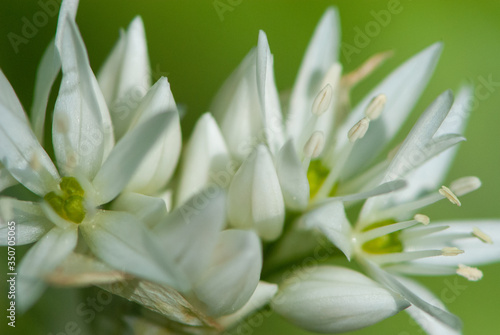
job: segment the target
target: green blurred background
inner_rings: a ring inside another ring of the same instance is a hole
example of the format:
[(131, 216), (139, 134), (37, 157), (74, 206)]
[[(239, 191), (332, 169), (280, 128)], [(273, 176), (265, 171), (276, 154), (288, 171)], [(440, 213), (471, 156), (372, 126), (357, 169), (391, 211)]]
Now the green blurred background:
[[(145, 24), (151, 63), (153, 72), (168, 76), (176, 102), (185, 105), (187, 113), (183, 120), (185, 135), (189, 133), (197, 117), (206, 110), (218, 88), (252, 46), (256, 45), (259, 28), (266, 31), (275, 60), (275, 74), (278, 87), (281, 91), (291, 87), (308, 41), (318, 20), (329, 5), (337, 6), (340, 12), (343, 42), (354, 45), (355, 27), (363, 30), (368, 22), (375, 20), (370, 12), (387, 9), (388, 1), (347, 1), (237, 0), (197, 1), (163, 0), (159, 1), (81, 0), (77, 21), (85, 41), (93, 69), (97, 72), (118, 36), (118, 28), (127, 26), (134, 16), (141, 15)], [(440, 93), (448, 88), (457, 89), (464, 81), (480, 85), (482, 80), (500, 82), (500, 2), (488, 0), (468, 1), (400, 0), (401, 13), (391, 15), (391, 22), (363, 48), (349, 59), (341, 57), (346, 72), (354, 69), (371, 55), (380, 51), (394, 50), (396, 54), (371, 77), (356, 88), (353, 94), (354, 102), (379, 80), (407, 58), (436, 41), (444, 41), (445, 48), (434, 76), (400, 135), (400, 140), (421, 111)], [(443, 201), (423, 211), (433, 219), (464, 218), (500, 218), (498, 203), (500, 199), (500, 135), (499, 86), (494, 86), (489, 94), (476, 96), (477, 108), (473, 111), (466, 134), (468, 141), (462, 144), (448, 180), (467, 175), (477, 175), (483, 180), (483, 188), (463, 198), (461, 209)], [(56, 16), (50, 18), (28, 42), (19, 46), (19, 53), (15, 52), (7, 37), (10, 32), (21, 35), (24, 16), (29, 20), (42, 9), (37, 1), (3, 0), (0, 4), (0, 65), (28, 111), (31, 104), (36, 67), (43, 51), (55, 32)], [(464, 334), (498, 334), (500, 311), (500, 265), (481, 266), (485, 277), (475, 284), (459, 277), (458, 284), (466, 286), (448, 306), (451, 311), (459, 315), (465, 323)], [(64, 327), (69, 321), (82, 322), (75, 312), (74, 304), (82, 298), (71, 290), (51, 289), (34, 309), (23, 316), (18, 316), (16, 332), (6, 328), (6, 318), (2, 315), (0, 328), (2, 334), (65, 334)], [(419, 334), (423, 333), (403, 312), (377, 325), (351, 334)], [(274, 315), (266, 318), (262, 324), (252, 328), (244, 334), (306, 334)], [(439, 296), (456, 281), (454, 277), (421, 279)], [(2, 279), (1, 310), (6, 308), (6, 288)], [(1, 251), (1, 263), (4, 270), (6, 252)], [(216, 6), (225, 6), (226, 10), (219, 16)]]

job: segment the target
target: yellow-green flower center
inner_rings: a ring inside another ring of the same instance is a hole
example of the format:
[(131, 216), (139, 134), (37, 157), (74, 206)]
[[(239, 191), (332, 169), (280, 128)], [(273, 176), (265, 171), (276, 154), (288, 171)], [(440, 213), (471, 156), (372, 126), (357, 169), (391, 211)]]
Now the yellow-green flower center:
[(48, 202), (58, 215), (65, 219), (75, 223), (81, 223), (85, 217), (86, 213), (84, 202), (84, 191), (78, 181), (73, 177), (63, 177), (60, 184), (61, 194), (57, 194), (56, 192), (50, 192), (44, 196), (44, 200)]
[[(401, 252), (403, 251), (403, 245), (399, 237), (400, 232), (398, 231), (374, 239), (364, 243), (361, 248), (366, 252), (374, 254), (381, 254)], [(362, 230), (365, 231), (369, 231), (369, 230), (389, 225), (396, 222), (393, 220), (385, 220), (373, 224)]]
[[(321, 160), (317, 159), (318, 160), (311, 161), (307, 173), (307, 177), (309, 182), (310, 192), (310, 198), (312, 199), (317, 194), (324, 182), (328, 175), (330, 171), (327, 167), (322, 164)], [(328, 196), (334, 196), (337, 190), (337, 184), (335, 184), (329, 192)]]

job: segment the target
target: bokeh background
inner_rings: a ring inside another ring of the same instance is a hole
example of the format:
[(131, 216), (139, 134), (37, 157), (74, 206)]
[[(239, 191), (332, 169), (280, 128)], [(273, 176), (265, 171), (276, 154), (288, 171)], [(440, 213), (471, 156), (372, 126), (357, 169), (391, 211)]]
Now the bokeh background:
[[(318, 20), (328, 6), (337, 6), (340, 12), (343, 42), (353, 45), (357, 29), (364, 30), (368, 22), (375, 21), (372, 12), (387, 9), (389, 0), (327, 1), (269, 0), (212, 0), (200, 1), (161, 0), (155, 1), (81, 0), (77, 21), (85, 41), (93, 69), (96, 73), (118, 37), (118, 29), (126, 26), (137, 15), (141, 15), (145, 23), (151, 63), (154, 73), (168, 76), (176, 102), (185, 105), (186, 112), (183, 122), (184, 136), (189, 133), (197, 117), (206, 111), (217, 89), (250, 49), (257, 43), (258, 30), (263, 29), (267, 34), (275, 60), (276, 82), (281, 91), (291, 87), (308, 41)], [(500, 130), (500, 2), (488, 0), (466, 1), (400, 0), (401, 13), (391, 15), (391, 21), (357, 53), (349, 57), (341, 56), (345, 72), (354, 69), (371, 55), (380, 51), (394, 50), (395, 54), (374, 75), (357, 87), (353, 94), (354, 103), (385, 75), (410, 56), (436, 41), (444, 41), (445, 48), (433, 78), (399, 136), (400, 141), (419, 114), (438, 94), (448, 88), (456, 90), (463, 81), (480, 86), (485, 81), (496, 83), (476, 95), (477, 106), (472, 113), (466, 135), (468, 141), (462, 144), (447, 181), (466, 175), (477, 175), (483, 180), (483, 188), (462, 198), (463, 207), (457, 208), (444, 201), (424, 210), (433, 219), (500, 218)], [(28, 111), (31, 105), (35, 72), (43, 50), (54, 35), (57, 17), (53, 16), (16, 53), (7, 36), (10, 32), (21, 35), (24, 17), (30, 21), (41, 8), (38, 0), (1, 0), (0, 5), (0, 66)], [(500, 314), (500, 265), (481, 266), (485, 276), (480, 282), (474, 283), (458, 278), (460, 287), (448, 308), (464, 320), (464, 334), (497, 334)], [(71, 334), (72, 330), (64, 329), (70, 320), (82, 325), (82, 317), (77, 315), (75, 307), (87, 297), (68, 289), (51, 289), (34, 308), (24, 316), (18, 316), (16, 329), (6, 328), (6, 287), (2, 278), (0, 334)], [(377, 325), (351, 334), (424, 334), (403, 312)], [(306, 334), (273, 314), (257, 325), (245, 330), (244, 334)], [(454, 277), (422, 278), (439, 297), (456, 283)], [(5, 277), (6, 250), (0, 249), (1, 278)], [(20, 254), (26, 249), (18, 247)]]

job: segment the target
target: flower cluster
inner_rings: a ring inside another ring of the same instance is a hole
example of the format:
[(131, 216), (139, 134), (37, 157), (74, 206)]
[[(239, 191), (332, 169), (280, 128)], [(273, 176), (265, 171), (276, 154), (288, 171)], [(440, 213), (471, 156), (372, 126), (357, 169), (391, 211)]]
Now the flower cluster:
[[(48, 285), (79, 286), (95, 285), (131, 301), (152, 312), (127, 317), (128, 328), (136, 333), (168, 326), (185, 333), (216, 333), (232, 327), (265, 304), (300, 328), (323, 333), (341, 333), (369, 326), (405, 309), (428, 334), (460, 333), (461, 323), (429, 290), (407, 276), (457, 274), (475, 282), (483, 273), (475, 266), (500, 260), (500, 251), (493, 241), (500, 237), (499, 220), (431, 222), (421, 209), (444, 198), (460, 207), (460, 197), (481, 187), (479, 178), (467, 175), (446, 186), (441, 184), (457, 150), (467, 121), (472, 88), (464, 85), (455, 98), (450, 90), (443, 92), (421, 115), (403, 142), (382, 157), (415, 105), (433, 73), (443, 45), (433, 44), (399, 66), (352, 108), (349, 91), (377, 68), (391, 53), (376, 54), (353, 72), (345, 74), (338, 60), (340, 39), (338, 14), (333, 7), (327, 10), (316, 28), (289, 96), (279, 95), (275, 82), (272, 55), (266, 34), (259, 31), (257, 48), (252, 49), (219, 90), (208, 113), (200, 117), (188, 142), (183, 147), (179, 112), (166, 77), (152, 84), (144, 29), (141, 19), (136, 17), (122, 34), (97, 76), (93, 74), (84, 44), (75, 21), (78, 1), (62, 1), (56, 35), (44, 54), (36, 77), (34, 102), (29, 119), (5, 76), (0, 71), (0, 219), (0, 245), (7, 245), (7, 222), (16, 221), (17, 244), (35, 243), (20, 262), (17, 307), (24, 311), (32, 307)], [(314, 265), (289, 272), (288, 267), (312, 254), (318, 255), (318, 245), (328, 254)], [(63, 75), (50, 122), (46, 119), (49, 97), (59, 71)], [(349, 259), (349, 267), (334, 264), (340, 258)], [(47, 143), (44, 131), (51, 128), (52, 142)], [(182, 150), (182, 160), (173, 179)]]

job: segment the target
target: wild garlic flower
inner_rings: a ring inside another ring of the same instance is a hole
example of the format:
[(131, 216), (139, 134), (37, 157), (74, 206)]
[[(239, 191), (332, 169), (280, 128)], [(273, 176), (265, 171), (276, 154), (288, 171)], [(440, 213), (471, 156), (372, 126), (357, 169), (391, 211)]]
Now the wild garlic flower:
[[(329, 198), (350, 195), (350, 200), (357, 200), (385, 192), (389, 189), (402, 186), (401, 181), (394, 181), (366, 190), (363, 180), (384, 169), (386, 162), (369, 169), (369, 165), (394, 136), (412, 109), (434, 70), (441, 48), (439, 43), (432, 45), (403, 64), (371, 91), (349, 114), (349, 90), (386, 58), (387, 54), (376, 55), (355, 72), (342, 76), (342, 65), (338, 62), (339, 36), (339, 24), (336, 9), (330, 8), (319, 22), (305, 55), (287, 107), (282, 108), (273, 73), (273, 59), (265, 32), (260, 31), (257, 48), (251, 51), (224, 84), (215, 98), (211, 109), (217, 124), (208, 113), (195, 129), (184, 160), (180, 188), (187, 190), (179, 198), (180, 203), (190, 194), (208, 183), (221, 183), (221, 173), (225, 173), (223, 184), (229, 185), (228, 219), (234, 227), (247, 229), (253, 227), (264, 240), (272, 241), (279, 237), (282, 232), (286, 209), (301, 212)], [(195, 171), (199, 171), (200, 178), (193, 182), (189, 177)], [(200, 156), (193, 152), (204, 152)], [(286, 109), (284, 116), (281, 109)]]
[[(400, 178), (406, 179), (410, 187), (367, 199), (353, 228), (348, 220), (342, 202), (334, 200), (318, 206), (299, 219), (298, 227), (317, 228), (350, 259), (360, 264), (368, 274), (391, 292), (404, 299), (412, 305), (407, 311), (429, 334), (441, 334), (445, 331), (453, 333), (460, 331), (461, 321), (446, 310), (444, 304), (423, 286), (401, 275), (444, 275), (457, 274), (475, 282), (482, 277), (482, 272), (473, 266), (499, 261), (498, 247), (491, 244), (500, 237), (499, 221), (487, 220), (432, 222), (426, 215), (416, 213), (424, 207), (442, 199), (447, 199), (455, 205), (461, 206), (459, 197), (479, 188), (481, 184), (477, 177), (465, 177), (455, 181), (448, 187), (439, 185), (453, 158), (453, 151), (440, 154), (436, 147), (453, 138), (463, 131), (467, 114), (466, 108), (471, 90), (464, 87), (453, 105), (453, 95), (448, 91), (439, 96), (422, 115), (396, 153), (378, 182), (383, 183)], [(312, 309), (335, 307), (333, 302), (323, 300), (313, 301), (308, 299), (308, 292), (292, 292), (285, 282), (283, 290), (283, 301), (297, 301), (297, 306), (291, 307), (287, 304), (276, 304), (276, 310), (299, 325), (314, 331), (316, 325), (327, 321), (321, 313), (315, 318), (311, 315), (307, 322), (298, 314)], [(324, 329), (331, 332), (347, 331), (359, 328), (361, 320), (367, 320), (362, 313), (356, 314), (360, 306), (354, 306), (344, 317), (332, 318)], [(331, 294), (337, 284), (334, 279), (329, 284), (325, 283), (323, 291), (313, 282), (317, 279), (305, 277), (305, 282), (320, 294)], [(347, 300), (349, 295), (366, 294), (364, 290), (353, 287), (341, 293)], [(372, 319), (373, 323), (384, 318), (376, 306), (366, 312), (380, 317)], [(397, 312), (395, 303), (391, 302), (389, 311)], [(302, 300), (310, 303), (301, 305)]]
[[(59, 265), (76, 248), (79, 230), (92, 253), (114, 268), (154, 281), (182, 289), (184, 284), (181, 275), (168, 255), (162, 255), (159, 245), (150, 235), (144, 224), (130, 214), (101, 209), (102, 205), (109, 203), (125, 188), (157, 140), (161, 138), (174, 114), (166, 110), (158, 111), (128, 132), (115, 144), (110, 116), (102, 94), (90, 67), (86, 50), (75, 22), (76, 7), (73, 2), (67, 1), (62, 6), (55, 42), (47, 51), (39, 71), (37, 87), (50, 87), (42, 92), (46, 97), (34, 100), (42, 103), (35, 108), (42, 114), (35, 114), (35, 133), (31, 128), (21, 105), (6, 78), (1, 74), (0, 116), (2, 120), (0, 160), (13, 178), (40, 198), (39, 202), (24, 201), (11, 198), (1, 198), (2, 231), (6, 232), (4, 224), (12, 219), (16, 221), (18, 244), (26, 244), (38, 241), (28, 252), (19, 265), (19, 275), (17, 283), (19, 308), (26, 310), (40, 296), (45, 286), (43, 279)], [(54, 110), (53, 133), (53, 142), (57, 168), (36, 138), (41, 132), (47, 99), (54, 79), (62, 64), (62, 82)], [(2, 244), (6, 245), (6, 233), (2, 237)]]

